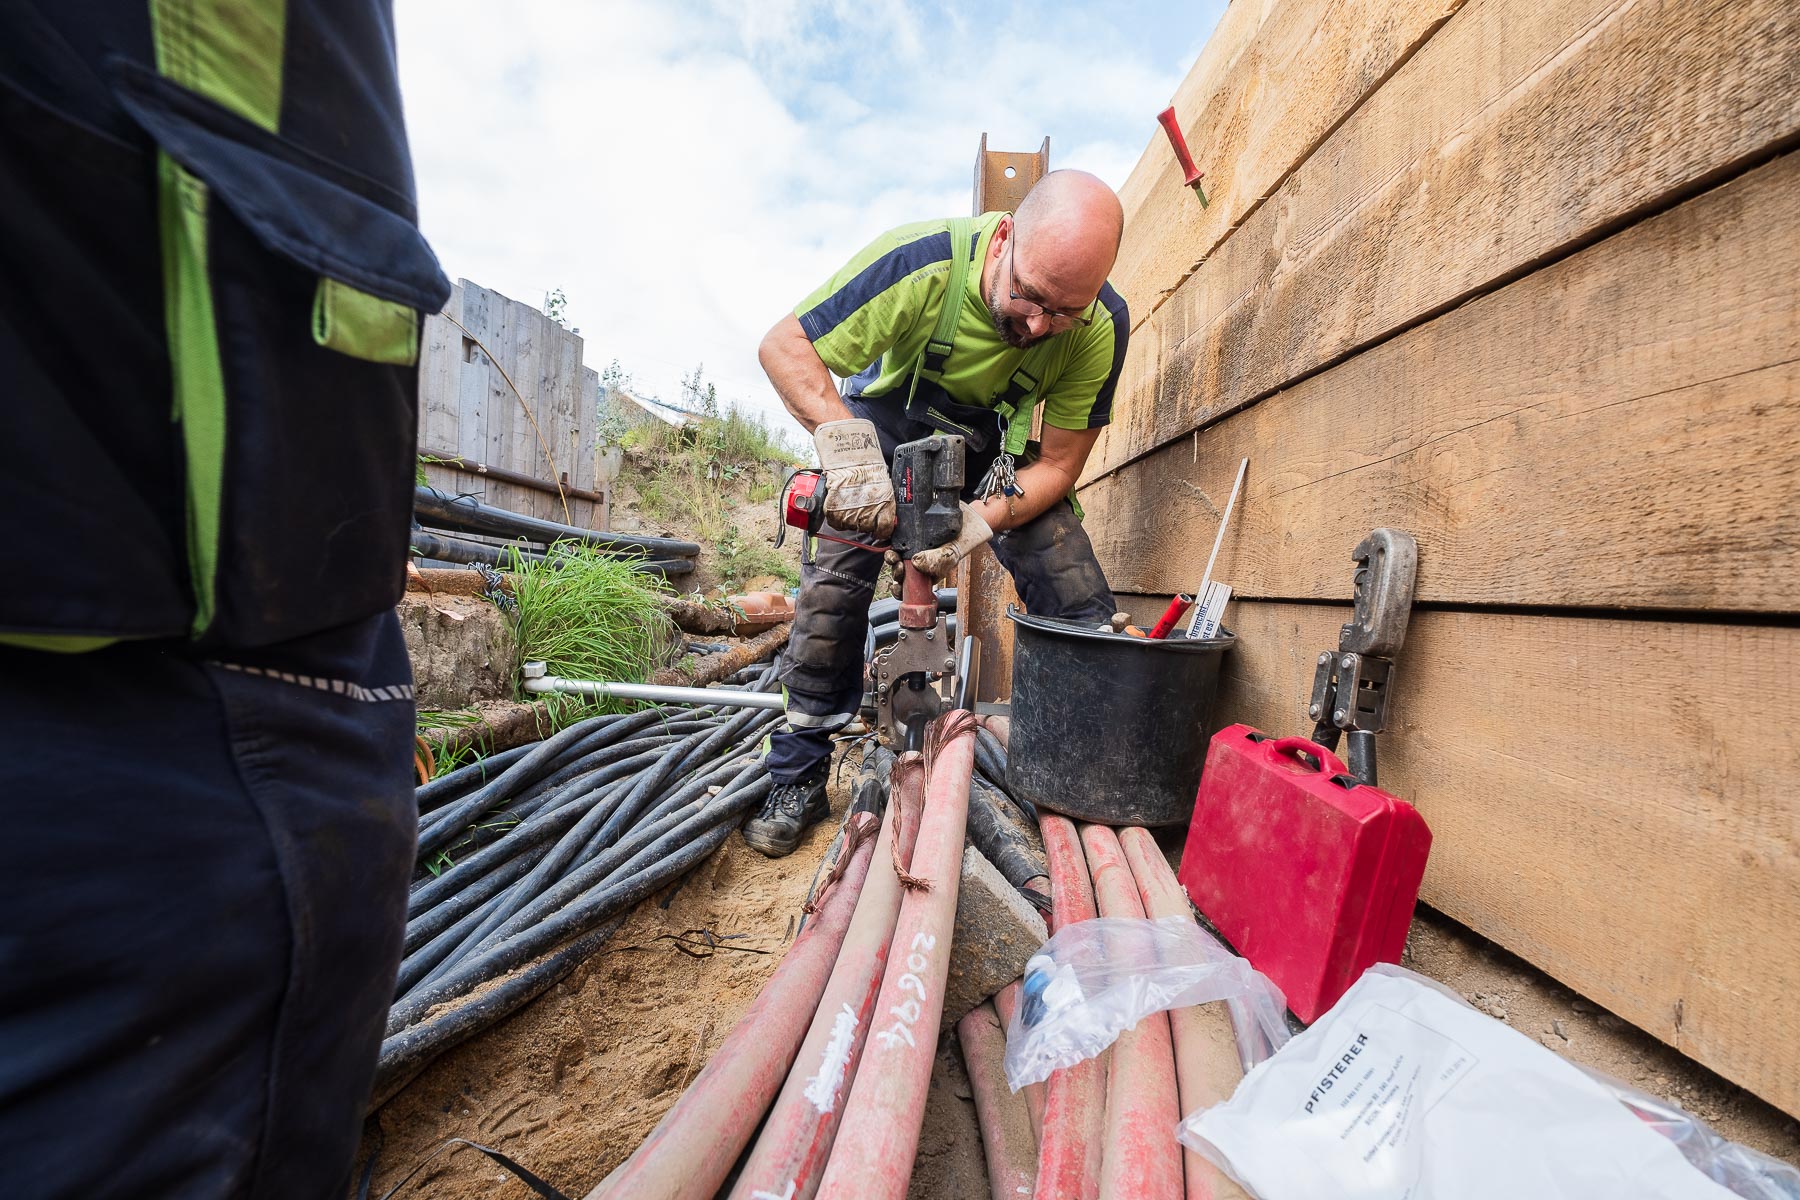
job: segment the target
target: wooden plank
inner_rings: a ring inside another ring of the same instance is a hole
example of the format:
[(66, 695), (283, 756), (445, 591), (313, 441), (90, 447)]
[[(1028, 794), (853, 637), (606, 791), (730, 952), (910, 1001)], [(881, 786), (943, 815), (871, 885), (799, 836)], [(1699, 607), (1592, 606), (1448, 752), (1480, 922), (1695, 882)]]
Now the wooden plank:
[[(479, 286), (464, 280), (458, 282), (461, 289), (461, 323), (467, 332), (460, 330), (460, 356), (457, 369), (459, 412), (457, 440), (452, 447), (458, 455), (473, 461), (484, 461), (489, 447), (488, 424), (493, 392), (491, 360), (475, 341), (476, 331), (486, 328), (489, 294)], [(452, 484), (445, 489), (455, 494), (478, 495), (485, 503), (487, 482), (469, 473), (455, 471)], [(438, 472), (428, 471), (435, 483)]]
[(609, 512), (612, 480), (600, 478), (598, 440), (599, 405), (601, 392), (598, 373), (595, 369), (581, 365), (579, 372), (579, 393), (582, 417), (582, 446), (589, 486), (604, 498), (592, 507), (591, 527), (597, 530), (611, 529)]
[(1420, 543), (1420, 601), (1793, 612), (1800, 569), (1800, 180), (1800, 154), (1791, 154), (1350, 359), (1086, 488), (1081, 495), (1098, 555), (1116, 587), (1133, 593), (1194, 589), (1237, 464), (1248, 455), (1252, 466), (1216, 571), (1242, 597), (1331, 599), (1347, 596), (1346, 555), (1369, 528), (1388, 524), (1411, 531)]
[(1091, 479), (1353, 352), (1727, 177), (1800, 137), (1800, 8), (1782, 0), (1471, 0), (1334, 132), (1133, 337), (1114, 417), (1085, 473)]
[[(463, 334), (442, 314), (426, 314), (423, 318), (419, 371), (419, 401), (418, 446), (450, 447), (456, 445), (460, 403), (460, 390), (457, 381)], [(443, 311), (460, 316), (460, 289), (454, 289)]]
[[(508, 389), (513, 414), (506, 447), (507, 462), (514, 470), (546, 478), (548, 470), (538, 440), (541, 425), (534, 429), (533, 422), (544, 405), (543, 378), (540, 366), (544, 341), (544, 327), (548, 322), (538, 310), (517, 300), (509, 300), (507, 311), (510, 356), (509, 371), (518, 393)], [(521, 510), (562, 521), (561, 506), (556, 500), (541, 493), (518, 494), (515, 503), (526, 506)]]
[[(1800, 629), (1419, 610), (1413, 617), (1379, 751), (1382, 786), (1417, 803), (1435, 835), (1423, 893), (1427, 902), (1792, 1115), (1800, 1111), (1800, 949), (1800, 724), (1747, 719), (1746, 700), (1789, 695), (1793, 662), (1800, 660)], [(1215, 724), (1243, 721), (1273, 732), (1302, 732), (1315, 653), (1334, 646), (1348, 607), (1234, 601), (1229, 622), (1240, 640), (1227, 658)], [(1133, 606), (1140, 617), (1160, 611), (1159, 596)]]
[(959, 628), (978, 638), (981, 653), (975, 695), (977, 702), (1004, 700), (1010, 697), (1014, 638), (1013, 622), (1004, 615), (1011, 604), (1024, 608), (1009, 573), (1000, 565), (991, 548), (985, 545), (978, 548), (959, 563), (954, 581), (958, 591), (957, 619)]
[(1144, 322), (1349, 114), (1463, 4), (1463, 0), (1288, 0), (1260, 3), (1232, 2), (1172, 103), (1202, 177), (1209, 203), (1204, 209), (1188, 187), (1165, 136), (1158, 129), (1120, 193), (1127, 214), (1126, 235), (1111, 281), (1129, 303), (1134, 327)]
[[(556, 401), (555, 436), (551, 443), (556, 453), (557, 467), (567, 486), (580, 486), (576, 481), (585, 479), (591, 487), (591, 455), (583, 453), (579, 406), (581, 341), (578, 336), (547, 321), (545, 326), (555, 332), (556, 363), (554, 381)], [(593, 515), (591, 502), (570, 502), (571, 516), (575, 524), (590, 528)]]

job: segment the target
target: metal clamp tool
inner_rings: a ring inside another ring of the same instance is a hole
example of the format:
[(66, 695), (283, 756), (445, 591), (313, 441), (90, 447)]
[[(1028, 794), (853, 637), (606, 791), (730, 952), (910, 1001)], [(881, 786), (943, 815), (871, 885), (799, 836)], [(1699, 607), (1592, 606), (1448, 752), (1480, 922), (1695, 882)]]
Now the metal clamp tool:
[(876, 655), (871, 670), (878, 724), (898, 750), (920, 749), (926, 724), (951, 707), (964, 707), (974, 693), (974, 679), (979, 667), (979, 647), (972, 635), (963, 635), (960, 650), (944, 616), (938, 612), (933, 579), (909, 561), (914, 553), (954, 541), (961, 531), (960, 495), (964, 484), (965, 447), (961, 436), (936, 435), (898, 446), (894, 456), (893, 475), (898, 515), (891, 543), (902, 559), (902, 592), (896, 640)]
[(1394, 660), (1404, 642), (1416, 583), (1417, 543), (1409, 533), (1391, 528), (1377, 528), (1354, 549), (1354, 619), (1341, 627), (1338, 651), (1323, 651), (1318, 657), (1308, 715), (1316, 722), (1311, 740), (1335, 752), (1342, 732), (1350, 734), (1347, 759), (1352, 774), (1369, 785), (1377, 784), (1375, 735), (1384, 729), (1387, 702), (1395, 671)]

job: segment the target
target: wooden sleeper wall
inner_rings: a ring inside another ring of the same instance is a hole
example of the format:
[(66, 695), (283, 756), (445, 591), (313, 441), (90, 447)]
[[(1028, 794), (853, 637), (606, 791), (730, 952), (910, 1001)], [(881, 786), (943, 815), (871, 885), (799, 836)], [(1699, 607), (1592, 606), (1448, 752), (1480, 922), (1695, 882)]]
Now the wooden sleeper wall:
[(1800, 223), (1800, 15), (1779, 0), (1708, 3), (1512, 0), (1441, 3), (1236, 0), (1175, 102), (1215, 203), (1200, 211), (1158, 138), (1123, 191), (1129, 217), (1118, 277), (1136, 324), (1114, 416), (1080, 488), (1099, 556), (1122, 595), (1193, 590), (1240, 456), (1252, 467), (1216, 574), (1238, 590), (1230, 623), (1238, 632), (1218, 717), (1299, 731), (1315, 654), (1336, 644), (1354, 543), (1377, 524), (1410, 529), (1421, 546), (1416, 614), (1383, 742), (1383, 784), (1417, 801), (1437, 833), (1425, 899), (1791, 1114), (1800, 1109), (1800, 727), (1786, 713), (1800, 630)]
[[(552, 484), (563, 474), (573, 488), (597, 492), (594, 444), (597, 418), (598, 373), (582, 364), (583, 339), (550, 320), (541, 311), (465, 280), (459, 280), (443, 314), (426, 317), (420, 367), (420, 449), (450, 451), (467, 460), (525, 474)], [(431, 484), (454, 495), (467, 494), (510, 511), (587, 528), (605, 528), (605, 516), (592, 501), (567, 498), (567, 510), (556, 495), (445, 466), (426, 465)], [(536, 419), (535, 431), (520, 397)], [(519, 390), (515, 396), (500, 367)]]

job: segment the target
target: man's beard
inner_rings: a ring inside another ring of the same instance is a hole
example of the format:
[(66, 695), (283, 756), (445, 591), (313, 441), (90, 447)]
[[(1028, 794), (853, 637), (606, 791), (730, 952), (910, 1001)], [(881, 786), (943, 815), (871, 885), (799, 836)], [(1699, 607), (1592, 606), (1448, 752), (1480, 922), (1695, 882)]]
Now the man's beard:
[(1031, 335), (1022, 321), (1008, 313), (1002, 305), (1000, 287), (997, 281), (987, 300), (988, 311), (998, 333), (1010, 347), (1023, 349), (1035, 344), (1050, 336), (1049, 330), (1039, 335)]

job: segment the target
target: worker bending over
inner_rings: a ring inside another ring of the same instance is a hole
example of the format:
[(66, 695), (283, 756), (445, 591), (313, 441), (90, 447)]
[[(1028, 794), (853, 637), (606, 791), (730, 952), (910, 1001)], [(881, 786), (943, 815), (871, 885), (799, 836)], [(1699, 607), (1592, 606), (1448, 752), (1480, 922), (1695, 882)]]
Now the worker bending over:
[[(772, 329), (761, 342), (760, 361), (790, 413), (814, 436), (826, 486), (826, 531), (873, 542), (888, 537), (897, 512), (889, 468), (896, 446), (940, 432), (964, 437), (967, 457), (961, 536), (951, 545), (920, 552), (912, 562), (941, 579), (963, 558), (989, 539), (1031, 613), (1095, 622), (1109, 619), (1116, 605), (1070, 495), (1110, 410), (1130, 331), (1126, 304), (1106, 282), (1122, 235), (1122, 206), (1108, 186), (1083, 171), (1057, 171), (1044, 176), (1013, 213), (903, 225), (878, 237)], [(882, 563), (881, 555), (821, 540), (815, 562), (803, 566), (795, 621), (780, 673), (787, 695), (787, 728), (773, 736), (766, 764), (777, 786), (743, 831), (750, 845), (771, 857), (791, 853), (805, 829), (829, 815), (825, 787), (833, 734), (849, 723), (861, 703), (867, 613)], [(1026, 442), (1034, 407), (1043, 413), (1042, 444)], [(846, 379), (841, 397), (832, 375)]]

